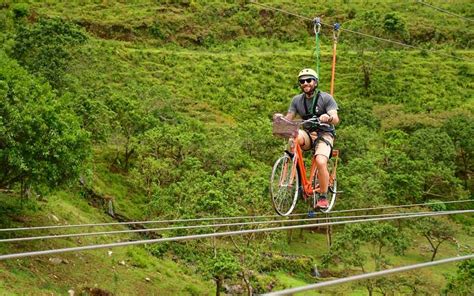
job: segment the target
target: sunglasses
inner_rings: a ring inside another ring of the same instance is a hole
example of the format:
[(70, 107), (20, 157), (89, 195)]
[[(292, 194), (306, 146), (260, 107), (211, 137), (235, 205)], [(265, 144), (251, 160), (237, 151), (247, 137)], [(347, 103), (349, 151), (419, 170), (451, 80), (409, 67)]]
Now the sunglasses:
[(315, 79), (311, 78), (306, 78), (308, 79), (299, 79), (299, 83), (302, 84), (304, 84), (306, 81), (306, 83), (310, 83)]

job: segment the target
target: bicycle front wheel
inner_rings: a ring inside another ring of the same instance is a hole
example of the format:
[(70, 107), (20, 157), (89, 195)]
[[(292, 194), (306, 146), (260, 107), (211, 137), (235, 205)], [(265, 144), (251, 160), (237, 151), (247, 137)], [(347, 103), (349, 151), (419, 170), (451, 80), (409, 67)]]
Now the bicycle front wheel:
[(299, 188), (299, 176), (297, 170), (297, 166), (293, 161), (290, 156), (284, 155), (277, 160), (274, 165), (273, 168), (270, 181), (270, 193), (275, 211), (282, 216), (288, 216), (294, 209), (298, 198)]

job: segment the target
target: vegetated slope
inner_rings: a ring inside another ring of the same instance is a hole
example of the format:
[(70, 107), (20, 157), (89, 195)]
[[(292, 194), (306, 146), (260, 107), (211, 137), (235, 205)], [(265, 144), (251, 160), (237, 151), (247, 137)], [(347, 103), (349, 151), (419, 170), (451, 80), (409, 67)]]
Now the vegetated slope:
[[(91, 252), (77, 252), (2, 261), (0, 265), (0, 290), (2, 295), (65, 295), (71, 290), (80, 295), (96, 295), (101, 293), (112, 293), (116, 295), (150, 295), (154, 293), (164, 295), (209, 294), (212, 290), (212, 283), (192, 275), (192, 267), (181, 266), (170, 259), (158, 259), (153, 257), (148, 250), (142, 247), (130, 247), (127, 248), (103, 249)], [(11, 195), (0, 195), (2, 202), (2, 225), (14, 226), (21, 225), (50, 225), (83, 224), (113, 221), (83, 199), (69, 192), (58, 192), (49, 196), (47, 202), (19, 204), (13, 201)], [(25, 251), (41, 250), (74, 247), (82, 245), (100, 244), (126, 240), (136, 240), (144, 237), (124, 235), (118, 236), (98, 236), (8, 243), (2, 242), (1, 249), (2, 254), (15, 253)], [(127, 228), (110, 226), (106, 227), (81, 229), (81, 228), (50, 231), (15, 232), (11, 235), (22, 236), (34, 236), (52, 234), (60, 234), (99, 231), (109, 231)]]
[[(283, 1), (278, 0), (262, 3), (268, 7), (273, 7), (283, 11), (278, 11), (266, 8), (248, 1), (165, 1), (154, 2), (142, 1), (132, 3), (115, 2), (109, 3), (82, 3), (76, 2), (44, 4), (40, 1), (31, 5), (37, 13), (69, 19), (82, 25), (92, 33), (101, 37), (129, 41), (143, 41), (159, 45), (173, 43), (185, 46), (220, 48), (223, 42), (238, 46), (245, 46), (247, 38), (269, 38), (287, 42), (298, 42), (307, 44), (308, 40), (307, 35), (313, 32), (311, 23), (304, 19), (284, 12), (286, 11), (307, 18), (321, 17), (323, 23), (330, 26), (323, 26), (324, 38), (331, 39), (331, 24), (338, 22), (348, 29), (359, 30), (365, 33), (394, 38), (415, 45), (419, 44), (444, 45), (448, 44), (460, 49), (472, 46), (472, 33), (465, 20), (442, 13), (426, 6), (408, 1), (353, 1), (335, 0), (322, 3)], [(452, 2), (448, 4), (440, 2), (438, 6), (452, 12), (472, 19), (472, 3), (466, 0)], [(343, 40), (360, 41), (360, 36), (343, 36)], [(364, 40), (363, 42), (378, 47), (379, 41)]]
[[(84, 5), (52, 3), (36, 3), (29, 5), (32, 12), (27, 25), (33, 27), (40, 16), (58, 16), (81, 26), (88, 32), (89, 40), (76, 49), (58, 92), (66, 94), (72, 109), (81, 117), (84, 129), (90, 132), (95, 151), (86, 184), (101, 196), (113, 196), (117, 212), (131, 219), (154, 219), (272, 213), (267, 190), (267, 180), (272, 162), (286, 145), (271, 136), (271, 117), (274, 112), (284, 112), (292, 96), (299, 92), (295, 77), (300, 68), (314, 65), (312, 28), (300, 19), (252, 6), (184, 1), (180, 4), (165, 3), (154, 9), (147, 5), (97, 4)], [(346, 194), (338, 201), (338, 208), (394, 203), (423, 202), (432, 199), (450, 200), (469, 196), (472, 184), (468, 176), (472, 168), (472, 142), (466, 142), (472, 130), (472, 63), (426, 52), (406, 51), (343, 33), (339, 47), (335, 96), (339, 104), (342, 123), (338, 131), (337, 145), (343, 151), (339, 182)], [(346, 6), (334, 1), (323, 10), (328, 19), (342, 21), (344, 26), (418, 45), (463, 49), (461, 58), (472, 58), (469, 33), (459, 20), (450, 19), (439, 27), (433, 12), (408, 4), (381, 2), (371, 8), (372, 14), (362, 2)], [(165, 244), (126, 255), (124, 260), (138, 266), (137, 270), (120, 272), (120, 278), (143, 277), (143, 269), (154, 274), (158, 288), (173, 293), (202, 293), (205, 282), (185, 287), (175, 284), (160, 286), (165, 280), (150, 270), (147, 260), (164, 264), (161, 260), (150, 259), (150, 255), (179, 258), (180, 263), (209, 278), (223, 272), (213, 260), (216, 245), (209, 242), (192, 242), (184, 244)], [(276, 234), (252, 241), (255, 259), (239, 262), (248, 270), (255, 270), (257, 275), (248, 277), (257, 291), (266, 291), (272, 286), (282, 287), (287, 284), (277, 275), (265, 278), (259, 272), (289, 269), (297, 278), (307, 280), (310, 263), (304, 261), (299, 265), (285, 257), (267, 262), (259, 257), (269, 251), (266, 244), (275, 244), (277, 250), (289, 252), (282, 235)], [(73, 275), (72, 264), (65, 264), (70, 281), (46, 280), (45, 291), (65, 291), (67, 284), (79, 287), (92, 286), (91, 278), (81, 279)], [(322, 49), (321, 90), (329, 89), (331, 52), (330, 32), (325, 29)], [(97, 286), (119, 293), (139, 292), (118, 280), (108, 278)], [(238, 255), (227, 239), (217, 242), (218, 253)], [(67, 212), (59, 216), (70, 223), (86, 222), (104, 218), (73, 219)], [(302, 6), (281, 2), (276, 5), (303, 14)], [(19, 285), (4, 289), (23, 293), (21, 276), (10, 279)], [(92, 257), (91, 261), (103, 264), (97, 274), (107, 269), (108, 259)], [(56, 210), (64, 207), (53, 196), (48, 203)], [(72, 201), (81, 189), (69, 189), (71, 196), (61, 198)], [(29, 260), (18, 263), (19, 269), (31, 270)], [(120, 269), (119, 259), (111, 259), (110, 268)], [(442, 286), (439, 270), (434, 286), (438, 291)], [(460, 13), (472, 3), (454, 7)], [(419, 34), (420, 28), (432, 30), (432, 34)], [(387, 17), (389, 9), (401, 12)], [(245, 238), (236, 242), (244, 249)], [(50, 266), (40, 259), (39, 267)], [(133, 286), (143, 284), (137, 280), (129, 284)], [(222, 269), (232, 276), (232, 268)], [(71, 213), (79, 206), (73, 202)], [(320, 251), (310, 255), (318, 259)], [(224, 255), (220, 262), (230, 262)], [(145, 285), (144, 291), (154, 289)]]

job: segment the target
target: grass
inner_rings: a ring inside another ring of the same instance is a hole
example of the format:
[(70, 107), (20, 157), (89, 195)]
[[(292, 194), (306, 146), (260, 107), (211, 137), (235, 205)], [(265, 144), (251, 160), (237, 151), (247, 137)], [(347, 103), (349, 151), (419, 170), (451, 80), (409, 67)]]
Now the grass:
[[(301, 42), (308, 33), (312, 32), (302, 19), (279, 12), (274, 12), (250, 3), (239, 2), (229, 3), (222, 1), (199, 1), (162, 4), (148, 1), (139, 1), (131, 4), (116, 2), (98, 3), (54, 2), (32, 1), (29, 7), (37, 13), (43, 15), (64, 17), (89, 26), (90, 32), (111, 38), (144, 42), (155, 44), (167, 44), (172, 43), (187, 46), (204, 46), (210, 48), (220, 48), (227, 43), (234, 43), (236, 47), (246, 43), (246, 39), (250, 37), (267, 38), (271, 36), (285, 41), (296, 40)], [(403, 39), (399, 34), (384, 30), (384, 18), (388, 12), (395, 12), (399, 20), (410, 34), (412, 43), (425, 43), (427, 35), (432, 37), (428, 39), (430, 45), (449, 44), (468, 46), (470, 33), (462, 19), (448, 16), (441, 18), (438, 11), (411, 2), (387, 1), (377, 1), (369, 2), (336, 0), (319, 4), (276, 0), (265, 4), (307, 17), (310, 11), (322, 17), (323, 22), (330, 24), (337, 22), (342, 23), (342, 27), (375, 35), (388, 37), (398, 40)], [(449, 4), (448, 9), (455, 13), (469, 16), (473, 4), (465, 0)], [(356, 36), (342, 34), (342, 42), (360, 42)], [(323, 39), (331, 39), (331, 33), (329, 27), (323, 27)], [(378, 46), (378, 42), (364, 39), (369, 45)], [(365, 14), (369, 14), (368, 20), (363, 22)], [(442, 7), (448, 4), (441, 3), (434, 4)], [(269, 27), (268, 23), (277, 24)], [(114, 25), (117, 32), (113, 31)]]
[[(183, 271), (181, 266), (168, 259), (157, 259), (140, 247), (114, 248), (110, 256), (106, 249), (74, 253), (68, 253), (4, 261), (0, 262), (0, 294), (5, 295), (42, 295), (47, 293), (66, 294), (69, 289), (73, 289), (77, 293), (88, 287), (96, 287), (122, 295), (150, 295), (148, 291), (164, 291), (159, 295), (188, 295), (190, 291), (196, 295), (209, 294), (212, 289), (213, 285), (202, 279), (189, 274)], [(82, 224), (101, 221), (112, 221), (104, 216), (102, 212), (89, 206), (85, 200), (63, 192), (59, 192), (49, 198), (47, 204), (42, 206), (41, 211), (31, 218), (30, 225), (73, 224)], [(104, 237), (39, 241), (32, 243), (2, 245), (2, 253), (11, 253), (32, 250), (53, 249), (80, 245), (97, 244), (134, 238), (127, 235), (118, 237)], [(44, 218), (52, 215), (56, 216), (60, 222)], [(58, 258), (60, 263), (52, 263), (53, 258)], [(21, 235), (36, 235), (26, 232)], [(104, 229), (113, 229), (109, 227)]]
[[(307, 285), (307, 283), (303, 281), (295, 279), (287, 274), (285, 273), (279, 272), (274, 274), (275, 278), (278, 280), (279, 284), (280, 285), (273, 288), (277, 291), (281, 289), (282, 289), (290, 287), (295, 287)], [(304, 293), (301, 295), (311, 295), (308, 293)]]
[[(296, 230), (291, 244), (284, 243), (284, 240), (280, 240), (273, 246), (273, 250), (284, 254), (302, 256), (311, 256), (317, 260), (321, 255), (327, 251), (327, 248), (324, 234), (312, 233), (305, 232), (303, 238), (299, 237)], [(423, 237), (417, 237), (415, 236), (410, 248), (401, 256), (388, 255), (388, 259), (391, 267), (406, 266), (429, 261), (432, 255), (427, 240)], [(455, 273), (457, 269), (457, 264), (445, 264), (417, 270), (412, 272), (412, 276), (419, 276), (427, 285), (423, 288), (433, 293), (441, 290), (446, 284), (446, 276)], [(366, 290), (361, 288), (356, 283), (338, 286), (337, 288), (329, 288), (321, 289), (321, 293), (342, 293), (345, 295), (366, 295)], [(288, 273), (283, 276), (277, 273), (276, 276), (283, 286), (294, 287), (307, 285), (313, 283), (295, 274), (288, 278)], [(438, 254), (435, 260), (439, 260), (444, 258), (455, 257), (459, 255), (459, 251), (456, 245), (451, 242), (444, 242), (440, 247)], [(472, 250), (473, 246), (472, 241), (472, 237), (461, 232), (461, 226), (457, 225), (458, 231), (457, 239), (465, 244), (465, 248)], [(373, 271), (373, 263), (369, 260), (365, 267), (367, 272)], [(331, 266), (330, 268), (333, 272), (345, 270), (342, 266)], [(397, 275), (387, 277), (395, 279)], [(282, 237), (287, 237), (283, 234)], [(359, 271), (357, 274), (363, 272)]]
[[(292, 230), (292, 242), (289, 244), (283, 240), (278, 241), (274, 246), (274, 249), (285, 254), (300, 255), (318, 257), (327, 251), (326, 236), (323, 234), (318, 233), (314, 233), (311, 231), (304, 230), (301, 238), (301, 234), (300, 230)], [(288, 231), (281, 235), (281, 236), (286, 238), (288, 240), (289, 231)]]

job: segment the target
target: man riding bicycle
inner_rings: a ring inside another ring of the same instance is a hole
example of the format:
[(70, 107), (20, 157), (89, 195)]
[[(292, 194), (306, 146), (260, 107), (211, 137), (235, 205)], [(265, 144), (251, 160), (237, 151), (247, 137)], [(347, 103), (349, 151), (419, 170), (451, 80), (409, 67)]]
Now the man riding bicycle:
[(304, 120), (317, 117), (321, 123), (326, 123), (330, 126), (317, 126), (310, 123), (303, 126), (303, 130), (299, 130), (297, 140), (302, 149), (306, 151), (314, 149), (318, 171), (318, 179), (320, 183), (320, 196), (316, 206), (322, 208), (328, 208), (327, 194), (329, 179), (329, 173), (327, 168), (327, 164), (332, 152), (333, 145), (335, 134), (335, 130), (334, 126), (338, 124), (340, 120), (337, 113), (338, 107), (336, 102), (330, 94), (317, 90), (318, 82), (318, 74), (312, 69), (307, 68), (300, 71), (298, 78), (302, 93), (294, 96), (285, 117), (289, 120), (293, 120), (297, 114)]

